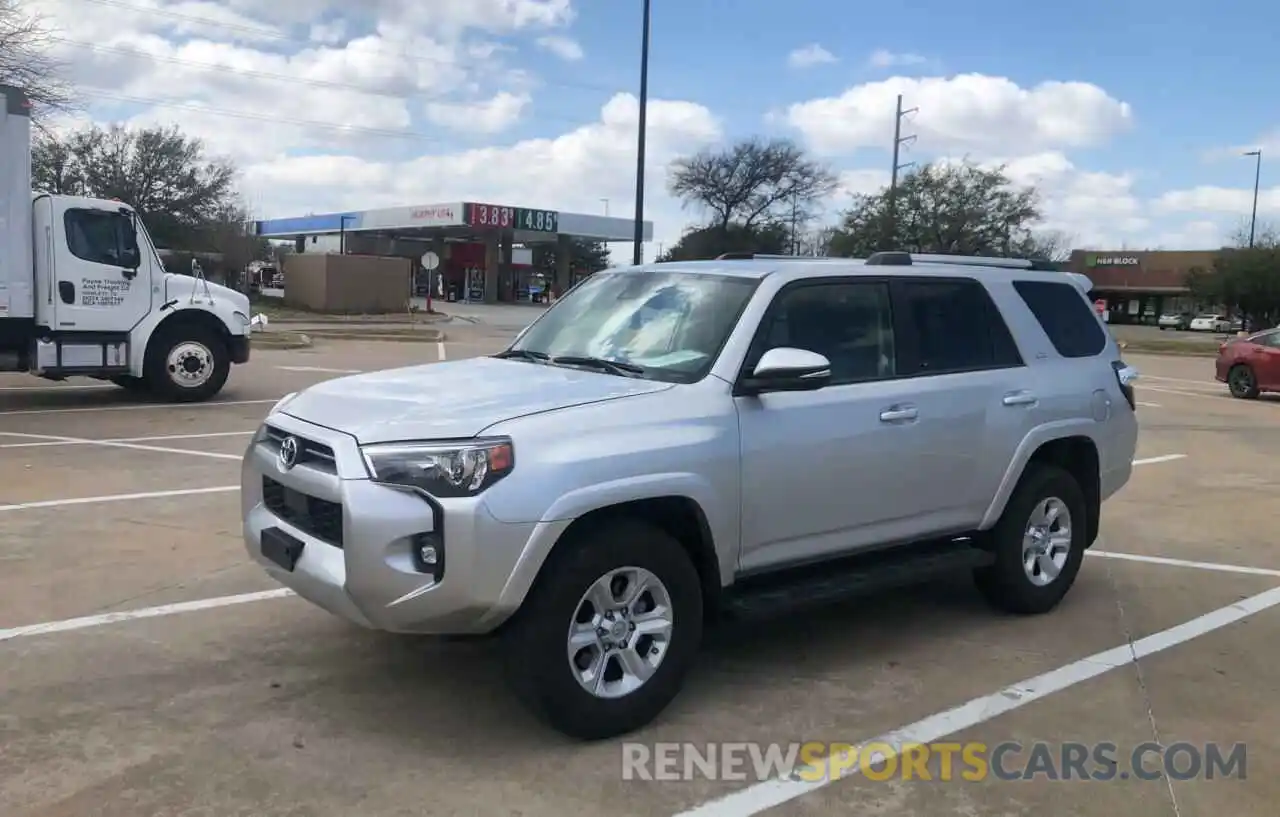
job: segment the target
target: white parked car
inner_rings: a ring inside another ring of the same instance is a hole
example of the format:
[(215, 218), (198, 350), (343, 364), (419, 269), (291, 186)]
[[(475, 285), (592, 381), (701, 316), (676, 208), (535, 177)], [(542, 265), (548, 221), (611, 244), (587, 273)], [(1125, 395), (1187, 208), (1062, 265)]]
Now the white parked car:
[(1192, 331), (1230, 332), (1231, 328), (1231, 321), (1221, 314), (1200, 314), (1191, 321), (1190, 329)]

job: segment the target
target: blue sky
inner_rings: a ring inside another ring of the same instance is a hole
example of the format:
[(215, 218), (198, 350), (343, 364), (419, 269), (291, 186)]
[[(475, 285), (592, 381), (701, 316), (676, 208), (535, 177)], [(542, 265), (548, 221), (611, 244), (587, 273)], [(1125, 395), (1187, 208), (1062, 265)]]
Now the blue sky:
[[(1261, 143), (1280, 157), (1280, 108), (1275, 107), (1269, 47), (1280, 18), (1280, 8), (1239, 0), (1212, 8), (1173, 2), (1041, 4), (994, 2), (852, 5), (826, 0), (654, 0), (648, 201), (658, 241), (672, 241), (697, 216), (664, 194), (665, 167), (677, 156), (753, 134), (792, 136), (841, 172), (844, 187), (827, 212), (833, 218), (850, 193), (873, 190), (887, 178), (894, 94), (921, 109), (906, 126), (921, 136), (903, 161), (961, 157), (1007, 163), (1016, 181), (1036, 184), (1045, 196), (1045, 228), (1069, 235), (1078, 247), (1203, 246), (1221, 242), (1249, 211), (1253, 166), (1237, 149)], [(641, 0), (369, 0), (356, 7), (333, 0), (184, 0), (40, 0), (62, 39), (59, 51), (88, 102), (85, 118), (134, 124), (177, 123), (241, 166), (246, 197), (261, 216), (471, 199), (594, 212), (607, 197), (613, 215), (630, 215)], [(1260, 218), (1280, 217), (1280, 195), (1264, 165)], [(828, 59), (799, 67), (788, 62), (796, 49), (822, 50)], [(142, 100), (121, 104), (112, 94)]]

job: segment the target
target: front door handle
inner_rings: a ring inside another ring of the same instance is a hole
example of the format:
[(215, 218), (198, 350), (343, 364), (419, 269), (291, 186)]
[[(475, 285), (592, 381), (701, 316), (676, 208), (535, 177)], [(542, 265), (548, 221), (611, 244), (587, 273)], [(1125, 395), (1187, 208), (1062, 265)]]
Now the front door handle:
[(1024, 406), (1033, 405), (1038, 402), (1038, 398), (1031, 392), (1025, 391), (1016, 391), (1005, 394), (1002, 400), (1004, 406)]
[(126, 269), (121, 270), (122, 274), (125, 279), (130, 280), (134, 279), (139, 272), (135, 269)]
[(910, 421), (918, 418), (918, 409), (913, 406), (895, 406), (882, 411), (879, 416), (880, 421), (889, 423)]

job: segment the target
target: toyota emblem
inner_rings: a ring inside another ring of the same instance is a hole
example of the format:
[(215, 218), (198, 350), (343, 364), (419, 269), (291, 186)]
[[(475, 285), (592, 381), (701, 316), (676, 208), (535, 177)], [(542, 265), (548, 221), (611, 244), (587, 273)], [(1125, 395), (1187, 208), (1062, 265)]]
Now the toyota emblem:
[(280, 467), (284, 470), (289, 470), (296, 464), (299, 451), (297, 437), (289, 436), (282, 441), (279, 452), (278, 457)]

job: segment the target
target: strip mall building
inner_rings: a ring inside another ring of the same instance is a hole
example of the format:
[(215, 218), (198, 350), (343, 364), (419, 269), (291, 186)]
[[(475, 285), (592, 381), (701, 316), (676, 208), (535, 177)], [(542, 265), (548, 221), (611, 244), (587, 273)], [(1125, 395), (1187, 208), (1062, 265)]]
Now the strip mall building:
[(1064, 267), (1070, 271), (1084, 274), (1093, 282), (1093, 298), (1105, 304), (1109, 323), (1155, 323), (1160, 314), (1175, 312), (1199, 312), (1214, 307), (1209, 304), (1202, 304), (1190, 295), (1186, 282), (1188, 273), (1195, 268), (1211, 270), (1218, 250), (1172, 251), (1130, 251), (1073, 250)]

